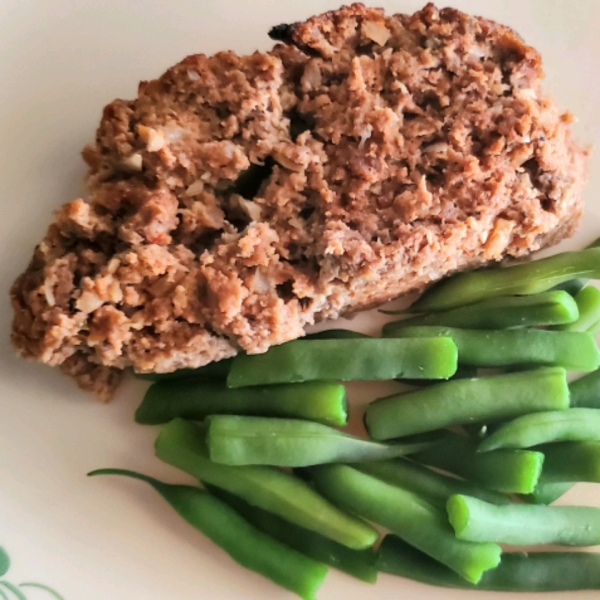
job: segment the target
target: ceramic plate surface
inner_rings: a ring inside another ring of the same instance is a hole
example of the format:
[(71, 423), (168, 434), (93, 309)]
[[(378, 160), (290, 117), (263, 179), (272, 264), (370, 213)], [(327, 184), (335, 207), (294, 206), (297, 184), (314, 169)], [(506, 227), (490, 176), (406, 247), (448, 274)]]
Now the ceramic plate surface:
[[(138, 469), (173, 482), (190, 481), (153, 457), (154, 428), (134, 425), (133, 414), (146, 385), (138, 381), (127, 381), (112, 404), (104, 406), (87, 396), (56, 370), (17, 359), (8, 342), (11, 316), (7, 293), (14, 278), (25, 268), (35, 244), (41, 239), (55, 209), (82, 194), (85, 167), (79, 153), (93, 139), (103, 106), (117, 97), (134, 98), (139, 80), (153, 79), (188, 54), (232, 49), (242, 54), (271, 47), (267, 32), (272, 25), (296, 21), (339, 6), (334, 0), (279, 1), (265, 0), (0, 0), (0, 340), (0, 542), (11, 562), (0, 552), (0, 597), (18, 598), (9, 586), (30, 583), (42, 585), (17, 588), (29, 600), (115, 600), (216, 599), (281, 600), (293, 597), (260, 577), (235, 565), (226, 555), (173, 514), (160, 498), (139, 483), (113, 478), (87, 479), (85, 473), (97, 467), (118, 466)], [(580, 117), (573, 130), (582, 144), (600, 144), (600, 3), (595, 1), (551, 0), (455, 0), (454, 7), (511, 25), (543, 54), (548, 89), (561, 106)], [(504, 599), (512, 595), (437, 589), (383, 575), (374, 587), (332, 571), (318, 594), (321, 600), (421, 600)], [(578, 248), (600, 235), (600, 162), (597, 154), (592, 158), (583, 226), (577, 236), (559, 248)], [(563, 500), (570, 503), (600, 505), (593, 487), (580, 484)], [(350, 326), (374, 333), (381, 324), (381, 316), (370, 312), (355, 319)], [(412, 0), (378, 1), (389, 12), (413, 12), (423, 5)], [(381, 391), (378, 386), (351, 388), (351, 400), (356, 406)], [(553, 599), (597, 599), (598, 592), (551, 594)], [(542, 597), (522, 595), (523, 600)]]

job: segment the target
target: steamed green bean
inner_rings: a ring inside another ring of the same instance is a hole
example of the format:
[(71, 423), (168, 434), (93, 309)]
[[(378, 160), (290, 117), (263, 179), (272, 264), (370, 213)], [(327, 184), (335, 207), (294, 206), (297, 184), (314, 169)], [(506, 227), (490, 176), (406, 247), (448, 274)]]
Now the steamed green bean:
[(600, 352), (592, 335), (586, 332), (566, 331), (550, 331), (535, 329), (485, 330), (464, 329), (436, 326), (422, 326), (420, 327), (404, 327), (388, 332), (388, 337), (401, 338), (410, 338), (437, 337), (450, 338), (458, 345), (458, 363), (481, 367), (501, 367), (514, 365), (545, 366), (557, 366), (578, 371), (592, 371), (600, 367)]
[(331, 382), (311, 382), (232, 389), (227, 388), (224, 382), (186, 381), (158, 382), (149, 387), (141, 404), (134, 415), (137, 423), (152, 424), (165, 423), (177, 417), (195, 420), (200, 420), (209, 415), (216, 414), (227, 414), (305, 418), (329, 425), (344, 426), (347, 422), (347, 395), (343, 385)]
[(482, 441), (478, 448), (478, 452), (484, 452), (501, 448), (528, 448), (545, 443), (569, 441), (600, 441), (600, 409), (572, 408), (567, 410), (541, 412), (524, 415), (506, 423)]
[(453, 425), (504, 420), (532, 412), (567, 409), (569, 405), (569, 393), (564, 369), (553, 367), (476, 379), (457, 380), (402, 394), (398, 394), (378, 399), (368, 405), (365, 415), (365, 423), (370, 436), (376, 440), (385, 440), (421, 432), (430, 431)]
[(549, 483), (554, 482), (572, 483), (577, 482), (600, 482), (600, 442), (563, 442), (559, 443), (536, 446), (534, 449), (544, 454), (543, 479)]
[(457, 366), (457, 353), (455, 344), (449, 339), (438, 338), (410, 340), (365, 338), (338, 340), (298, 340), (271, 347), (266, 353), (252, 356), (244, 355), (235, 358), (227, 380), (228, 387), (236, 387), (318, 380), (380, 380), (402, 378), (425, 379), (446, 379), (455, 373)]
[(485, 502), (479, 499), (461, 495), (450, 496), (447, 505), (448, 517), (458, 539), (474, 542), (487, 542), (516, 545), (528, 545), (551, 544), (578, 546), (590, 546), (600, 544), (600, 508), (579, 506), (539, 506), (527, 504), (511, 504), (499, 506)]
[(211, 461), (228, 465), (270, 465), (282, 467), (302, 467), (325, 463), (338, 462), (371, 461), (407, 455), (431, 446), (434, 442), (429, 441), (409, 443), (383, 444), (353, 436), (324, 425), (306, 420), (216, 415), (208, 418), (208, 433), (207, 440)]

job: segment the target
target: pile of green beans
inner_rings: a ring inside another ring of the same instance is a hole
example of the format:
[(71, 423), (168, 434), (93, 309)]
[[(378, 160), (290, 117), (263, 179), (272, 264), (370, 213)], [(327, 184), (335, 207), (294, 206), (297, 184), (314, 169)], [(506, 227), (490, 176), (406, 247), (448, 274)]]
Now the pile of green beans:
[[(164, 375), (138, 375), (153, 381), (135, 415), (137, 423), (162, 426), (155, 444), (156, 457), (194, 477), (202, 487), (165, 484), (150, 477), (122, 469), (101, 469), (89, 475), (122, 475), (142, 480), (163, 496), (180, 515), (238, 561), (305, 599), (313, 599), (330, 566), (371, 584), (380, 570), (438, 586), (518, 592), (600, 589), (600, 555), (575, 552), (503, 553), (499, 544), (588, 546), (600, 544), (600, 507), (550, 506), (579, 481), (600, 483), (600, 353), (593, 336), (600, 328), (600, 291), (588, 284), (588, 278), (600, 278), (600, 246), (511, 267), (488, 269), (457, 275), (431, 288), (408, 310), (410, 317), (386, 324), (379, 339), (347, 330), (327, 330), (270, 349), (262, 355), (240, 355), (207, 366)], [(349, 422), (346, 381), (400, 380), (415, 386), (368, 403), (363, 415), (366, 436), (342, 430)], [(569, 385), (566, 369), (587, 373)], [(390, 531), (377, 549), (378, 525)]]

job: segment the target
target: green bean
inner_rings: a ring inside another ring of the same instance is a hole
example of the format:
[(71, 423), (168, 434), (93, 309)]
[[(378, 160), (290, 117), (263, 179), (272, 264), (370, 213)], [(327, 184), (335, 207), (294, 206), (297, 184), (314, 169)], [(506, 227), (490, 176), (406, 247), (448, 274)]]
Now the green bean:
[(543, 474), (545, 482), (561, 482), (565, 483), (582, 482), (600, 482), (600, 442), (564, 442), (557, 444), (548, 444), (535, 447), (534, 449), (544, 454), (544, 465)]
[(27, 600), (27, 598), (23, 592), (15, 585), (7, 581), (2, 580), (4, 581), (0, 581), (0, 597), (4, 600), (8, 600), (7, 595), (2, 591), (2, 587), (8, 591), (12, 594), (11, 598), (15, 598), (17, 600)]
[(316, 380), (372, 380), (401, 378), (428, 379), (446, 379), (456, 372), (456, 346), (451, 340), (440, 338), (409, 340), (367, 338), (363, 339), (328, 340), (298, 340), (272, 347), (265, 354), (235, 357), (226, 385), (233, 387)]
[(544, 476), (543, 473), (535, 488), (531, 494), (522, 496), (525, 501), (530, 503), (548, 505), (553, 503), (574, 487), (575, 483), (565, 482), (552, 483), (544, 481)]
[(353, 550), (318, 534), (293, 524), (271, 513), (258, 508), (223, 490), (212, 486), (207, 486), (208, 491), (213, 495), (230, 506), (253, 526), (293, 549), (317, 561), (328, 565), (368, 583), (375, 583), (377, 578), (377, 571), (374, 566), (375, 560), (375, 553), (372, 547), (364, 550)]
[(452, 425), (470, 423), (485, 423), (496, 420), (502, 420), (537, 411), (569, 408), (569, 393), (564, 369), (553, 367), (477, 379), (457, 380), (410, 392), (377, 399), (366, 408), (365, 423), (371, 439), (385, 440), (421, 432), (431, 431)]
[(600, 544), (600, 508), (577, 506), (539, 506), (524, 504), (494, 505), (472, 497), (460, 495), (450, 496), (447, 505), (448, 517), (458, 539), (474, 542), (486, 542), (522, 545), (554, 544), (578, 546), (590, 546)]
[(578, 278), (566, 281), (553, 287), (550, 291), (565, 291), (574, 298), (587, 284), (589, 279)]
[(270, 580), (306, 600), (313, 600), (327, 573), (327, 569), (324, 565), (277, 541), (251, 525), (226, 504), (199, 488), (183, 485), (171, 485), (132, 471), (117, 469), (100, 469), (89, 473), (90, 476), (101, 475), (120, 475), (144, 481), (157, 491), (183, 519), (200, 531), (229, 554), (234, 560), (244, 567), (262, 574)]
[(485, 452), (502, 448), (527, 448), (546, 443), (568, 441), (600, 441), (600, 409), (573, 408), (566, 410), (541, 412), (521, 416), (505, 424), (481, 442), (478, 448), (478, 452)]
[(211, 461), (228, 465), (270, 465), (284, 467), (304, 467), (323, 463), (378, 460), (410, 454), (431, 446), (434, 442), (429, 441), (423, 442), (396, 444), (382, 444), (350, 435), (321, 424), (303, 420), (274, 418), (215, 415), (208, 418), (208, 433), (207, 440)]
[(138, 423), (151, 424), (165, 423), (177, 417), (199, 420), (211, 414), (226, 414), (291, 417), (310, 419), (327, 425), (344, 426), (347, 422), (347, 399), (345, 387), (341, 384), (326, 382), (308, 382), (304, 383), (231, 389), (227, 388), (224, 382), (187, 381), (157, 382), (149, 387), (140, 406), (135, 413), (135, 419)]
[(571, 295), (565, 291), (550, 291), (529, 296), (502, 296), (490, 298), (467, 306), (418, 316), (385, 324), (383, 328), (384, 335), (388, 335), (399, 328), (407, 326), (443, 326), (470, 329), (504, 329), (516, 327), (559, 325), (576, 321), (579, 315), (577, 304)]
[(444, 510), (449, 497), (455, 494), (463, 494), (475, 497), (496, 504), (505, 504), (511, 501), (509, 497), (498, 492), (492, 491), (478, 485), (441, 474), (409, 460), (400, 459), (351, 464), (353, 468), (382, 480), (392, 485), (396, 485), (421, 497), (432, 505)]
[(578, 307), (579, 317), (576, 321), (566, 324), (556, 326), (555, 329), (565, 331), (588, 332), (594, 335), (600, 331), (600, 290), (593, 286), (589, 285), (580, 290), (575, 297), (575, 301)]
[(569, 384), (571, 398), (570, 402), (572, 407), (600, 408), (600, 369), (579, 378)]
[(517, 552), (503, 553), (501, 562), (496, 568), (485, 572), (477, 585), (470, 584), (453, 572), (425, 554), (407, 544), (395, 535), (387, 535), (378, 550), (377, 567), (380, 571), (439, 587), (514, 592), (546, 592), (600, 589), (600, 555), (588, 552), (545, 552), (533, 553)]
[(412, 312), (422, 312), (444, 310), (473, 303), (489, 297), (501, 295), (529, 295), (546, 291), (559, 284), (578, 277), (595, 278), (600, 277), (600, 248), (593, 248), (575, 252), (566, 252), (549, 257), (504, 268), (479, 270), (462, 273), (441, 281), (430, 289), (410, 307)]
[(456, 434), (451, 434), (435, 447), (415, 454), (412, 458), (417, 461), (457, 475), (491, 489), (507, 493), (518, 493), (527, 494), (533, 492), (541, 474), (545, 456), (540, 452), (521, 450), (498, 450), (491, 452), (477, 454), (476, 450), (480, 440)]
[(474, 544), (456, 539), (443, 513), (416, 495), (358, 471), (346, 465), (324, 465), (310, 468), (309, 473), (317, 488), (327, 497), (337, 504), (391, 530), (408, 542), (452, 569), (469, 581), (476, 583), (480, 579), (483, 572), (496, 566), (500, 561), (501, 548), (494, 544)]
[(305, 482), (289, 473), (272, 467), (258, 466), (233, 467), (214, 463), (208, 458), (203, 429), (194, 423), (177, 419), (163, 427), (156, 441), (155, 450), (158, 458), (186, 472), (200, 480), (226, 490), (241, 497), (249, 503), (274, 513), (287, 520), (355, 549), (362, 549), (372, 545), (378, 537), (377, 531), (363, 521), (341, 511), (316, 492)]
[(548, 366), (558, 366), (568, 369), (580, 371), (591, 371), (600, 367), (600, 352), (592, 335), (586, 332), (563, 332), (532, 329), (494, 330), (473, 330), (436, 326), (422, 326), (400, 328), (388, 331), (386, 335), (397, 338), (449, 337), (456, 343), (458, 350), (458, 363), (481, 367), (500, 367), (513, 365)]
[(209, 363), (207, 365), (194, 369), (180, 369), (173, 372), (165, 373), (134, 373), (136, 378), (146, 380), (159, 382), (173, 382), (183, 380), (220, 381), (225, 381), (234, 358), (229, 358)]

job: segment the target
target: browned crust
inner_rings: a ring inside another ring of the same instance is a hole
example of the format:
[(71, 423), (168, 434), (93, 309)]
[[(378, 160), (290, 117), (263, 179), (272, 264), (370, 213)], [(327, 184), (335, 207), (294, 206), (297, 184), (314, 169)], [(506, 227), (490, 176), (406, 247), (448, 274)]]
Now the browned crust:
[(572, 234), (580, 220), (586, 153), (574, 144), (568, 127), (571, 117), (543, 95), (540, 55), (508, 27), (430, 4), (413, 15), (385, 15), (384, 11), (355, 4), (295, 24), (275, 27), (270, 35), (281, 41), (270, 52), (241, 57), (232, 52), (189, 56), (154, 82), (141, 82), (136, 100), (116, 100), (105, 108), (95, 143), (86, 148), (89, 198), (63, 205), (25, 272), (10, 290), (14, 312), (12, 343), (23, 356), (59, 366), (102, 397), (111, 396), (122, 368), (163, 372), (200, 365), (235, 354), (240, 348), (251, 354), (302, 335), (306, 325), (380, 303), (424, 286), (456, 270), (529, 253)]

